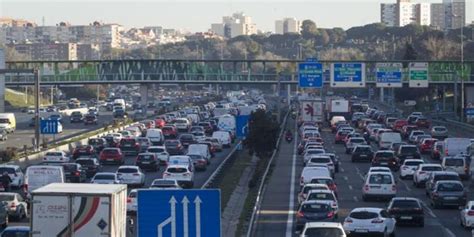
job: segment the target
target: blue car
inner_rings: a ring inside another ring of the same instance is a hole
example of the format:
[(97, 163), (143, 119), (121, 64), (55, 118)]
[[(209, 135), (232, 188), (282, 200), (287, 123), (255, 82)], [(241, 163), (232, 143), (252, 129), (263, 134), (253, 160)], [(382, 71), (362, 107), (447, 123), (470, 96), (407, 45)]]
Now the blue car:
[(30, 235), (30, 227), (28, 226), (10, 226), (12, 227), (8, 227), (1, 233), (0, 237), (29, 237)]

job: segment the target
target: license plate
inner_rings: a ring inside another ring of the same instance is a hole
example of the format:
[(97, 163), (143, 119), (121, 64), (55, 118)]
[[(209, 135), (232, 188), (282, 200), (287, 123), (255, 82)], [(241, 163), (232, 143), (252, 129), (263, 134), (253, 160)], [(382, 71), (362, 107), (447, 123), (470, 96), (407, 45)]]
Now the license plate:
[(386, 162), (381, 162), (381, 165), (388, 165), (388, 163)]
[(142, 164), (150, 164), (150, 162), (142, 162)]
[(114, 159), (107, 159), (107, 161), (114, 161)]
[(364, 158), (368, 156), (366, 155), (360, 155), (360, 157), (364, 157)]
[(445, 197), (446, 200), (456, 200), (459, 198), (455, 197)]
[(370, 188), (378, 189), (382, 188), (379, 186), (370, 186)]
[(412, 156), (408, 156), (405, 158), (410, 159), (415, 158)]
[(413, 218), (410, 216), (401, 216), (400, 219), (405, 220), (410, 220)]
[(368, 229), (355, 229), (355, 232), (360, 233), (368, 233)]

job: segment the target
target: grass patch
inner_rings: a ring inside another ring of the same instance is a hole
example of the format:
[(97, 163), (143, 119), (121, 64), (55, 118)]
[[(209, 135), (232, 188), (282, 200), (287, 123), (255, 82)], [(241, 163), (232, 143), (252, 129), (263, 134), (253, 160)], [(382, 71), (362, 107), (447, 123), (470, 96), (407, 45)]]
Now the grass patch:
[(235, 159), (234, 159), (232, 164), (229, 164), (229, 167), (233, 167), (226, 170), (225, 174), (220, 182), (218, 187), (221, 192), (221, 212), (223, 212), (227, 206), (229, 200), (232, 194), (237, 186), (239, 182), (243, 172), (251, 163), (251, 157), (245, 150), (239, 153)]
[[(34, 98), (33, 94), (28, 94), (28, 103), (26, 103), (24, 93), (9, 89), (5, 89), (5, 100), (13, 107), (18, 107), (20, 108), (25, 107), (34, 106)], [(40, 101), (42, 105), (46, 105), (50, 103), (46, 99), (42, 99)]]

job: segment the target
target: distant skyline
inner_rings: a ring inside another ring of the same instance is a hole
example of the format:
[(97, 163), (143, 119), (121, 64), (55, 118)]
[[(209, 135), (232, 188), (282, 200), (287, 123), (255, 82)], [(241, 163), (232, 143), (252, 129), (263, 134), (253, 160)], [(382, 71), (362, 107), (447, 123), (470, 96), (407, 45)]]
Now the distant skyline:
[[(298, 0), (294, 1), (288, 0), (283, 1), (259, 0), (255, 1), (249, 0), (209, 0), (205, 1), (191, 0), (140, 0), (136, 1), (88, 0), (79, 1), (75, 0), (51, 0), (47, 1), (39, 0), (0, 0), (0, 17), (20, 18), (36, 22), (38, 25), (42, 25), (42, 19), (45, 18), (45, 25), (55, 25), (62, 21), (68, 22), (74, 25), (87, 25), (96, 20), (106, 23), (117, 23), (129, 28), (133, 27), (154, 26), (187, 30), (193, 32), (207, 31), (212, 23), (220, 23), (223, 16), (230, 15), (235, 12), (242, 12), (251, 17), (259, 30), (268, 31), (274, 31), (274, 21), (286, 17), (294, 17), (300, 20), (310, 19), (316, 22), (317, 26), (323, 28), (341, 27), (347, 29), (351, 27), (380, 22), (380, 3), (395, 3), (396, 0), (379, 1), (371, 0), (358, 1), (354, 0)], [(474, 16), (474, 0), (466, 0), (466, 23), (472, 23)], [(439, 3), (443, 0), (413, 0), (413, 2), (420, 2)]]

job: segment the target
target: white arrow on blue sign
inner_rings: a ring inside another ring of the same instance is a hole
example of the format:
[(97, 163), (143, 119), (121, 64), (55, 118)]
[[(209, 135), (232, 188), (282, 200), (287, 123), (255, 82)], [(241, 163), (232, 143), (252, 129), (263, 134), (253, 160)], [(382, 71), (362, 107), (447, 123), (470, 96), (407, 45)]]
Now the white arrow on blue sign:
[(58, 130), (59, 125), (59, 121), (57, 120), (41, 120), (40, 123), (40, 130), (41, 134), (58, 134), (59, 132), (59, 128)]

